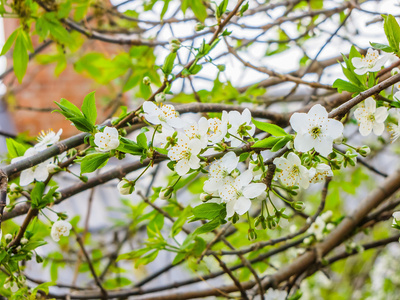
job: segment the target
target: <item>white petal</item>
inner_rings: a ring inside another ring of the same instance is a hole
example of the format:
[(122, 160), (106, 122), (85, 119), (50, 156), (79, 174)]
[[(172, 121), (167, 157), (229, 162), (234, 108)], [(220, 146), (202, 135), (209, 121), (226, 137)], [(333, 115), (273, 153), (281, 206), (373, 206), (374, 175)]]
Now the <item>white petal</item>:
[(118, 137), (118, 130), (116, 128), (112, 127), (105, 127), (104, 132), (106, 135), (107, 133), (113, 137), (119, 138)]
[(196, 155), (199, 154), (202, 148), (201, 147), (201, 141), (198, 139), (196, 138), (189, 141), (188, 146), (192, 155)]
[(359, 57), (353, 57), (351, 61), (354, 67), (357, 68), (363, 68), (365, 65), (361, 58)]
[(316, 143), (314, 145), (314, 149), (322, 155), (325, 156), (329, 155), (333, 150), (332, 151), (333, 145), (333, 138), (326, 137), (325, 139), (317, 140), (316, 139)]
[(22, 171), (20, 177), (20, 185), (22, 186), (26, 186), (33, 182), (34, 180), (34, 173), (32, 169), (29, 169)]
[(293, 165), (301, 165), (301, 161), (299, 157), (295, 153), (291, 152), (290, 152), (287, 157), (288, 162)]
[(291, 116), (290, 120), (290, 124), (294, 131), (295, 131), (298, 133), (303, 134), (306, 132), (308, 125), (309, 121), (308, 120), (307, 114), (303, 113), (295, 113)]
[(237, 166), (239, 162), (239, 157), (233, 152), (229, 152), (223, 156), (221, 160), (221, 162), (222, 166), (226, 169), (228, 173), (231, 173)]
[(374, 123), (370, 122), (361, 122), (363, 123), (359, 123), (359, 130), (361, 135), (363, 136), (367, 136), (371, 133), (373, 125), (372, 127), (372, 124)]
[(353, 71), (358, 75), (363, 75), (367, 73), (368, 72), (368, 68), (367, 67), (363, 67), (361, 68), (357, 68)]
[(175, 117), (177, 118), (174, 118), (167, 120), (167, 124), (174, 128), (181, 128), (185, 126), (186, 126), (186, 121), (185, 123), (182, 119)]
[(195, 170), (199, 168), (200, 166), (200, 159), (196, 156), (192, 155), (189, 160), (189, 164), (190, 168)]
[(154, 103), (150, 101), (147, 101), (143, 103), (142, 107), (145, 113), (153, 115), (158, 115), (162, 112), (161, 111)]
[(179, 161), (178, 162), (175, 167), (175, 171), (179, 174), (178, 175), (182, 176), (186, 174), (187, 174), (190, 169), (190, 167), (187, 160), (183, 159)]
[(266, 185), (263, 183), (252, 183), (243, 189), (243, 195), (247, 198), (251, 199), (257, 197), (263, 193), (266, 189)]
[(244, 172), (235, 179), (235, 184), (240, 187), (246, 186), (250, 183), (253, 178), (253, 175), (251, 171), (249, 170), (247, 170)]
[(340, 121), (332, 119), (328, 119), (327, 121), (326, 128), (327, 128), (326, 133), (333, 139), (335, 139), (341, 136), (343, 132), (344, 128), (343, 124)]
[(205, 135), (207, 133), (208, 129), (208, 120), (204, 117), (200, 118), (200, 119), (198, 123), (198, 130), (200, 135)]
[(354, 116), (357, 120), (358, 122), (362, 122), (368, 119), (369, 114), (366, 108), (364, 107), (358, 107), (354, 112)]
[(278, 157), (274, 159), (273, 163), (277, 168), (281, 169), (281, 170), (286, 168), (288, 165), (289, 164), (287, 159), (279, 157)]
[(38, 165), (35, 170), (34, 172), (34, 176), (36, 181), (45, 181), (47, 178), (49, 174), (48, 172), (47, 165), (42, 163), (43, 164)]
[(227, 218), (229, 218), (233, 216), (235, 212), (234, 208), (236, 201), (237, 200), (233, 200), (228, 202), (227, 201), (226, 208), (227, 214)]
[(314, 139), (311, 135), (307, 134), (303, 135), (299, 134), (297, 134), (294, 140), (294, 147), (297, 151), (302, 152), (306, 152), (312, 149), (314, 145)]
[(246, 123), (247, 124), (251, 122), (251, 113), (249, 109), (247, 107), (242, 113), (242, 121)]
[(217, 192), (220, 186), (220, 181), (213, 178), (210, 178), (210, 179), (204, 182), (203, 190), (207, 193), (212, 193)]
[(309, 179), (310, 181), (309, 175), (310, 175), (309, 171), (306, 167), (302, 166), (300, 166), (300, 175), (301, 173), (300, 180), (300, 187), (307, 189), (309, 186)]
[(375, 121), (379, 123), (383, 123), (386, 119), (388, 115), (388, 113), (387, 108), (383, 107), (378, 107), (375, 112), (374, 117), (375, 115)]
[(240, 197), (236, 202), (234, 206), (234, 210), (235, 210), (237, 214), (242, 215), (248, 211), (250, 209), (251, 205), (251, 201), (248, 199), (244, 197)]
[(371, 97), (369, 97), (365, 100), (364, 105), (368, 112), (373, 113), (375, 112), (376, 108), (376, 101)]
[(380, 123), (374, 122), (373, 125), (373, 130), (374, 134), (379, 136), (383, 133), (384, 129), (384, 123)]
[(307, 115), (308, 115), (308, 118), (328, 118), (328, 114), (326, 110), (322, 105), (318, 104), (315, 104), (310, 110)]

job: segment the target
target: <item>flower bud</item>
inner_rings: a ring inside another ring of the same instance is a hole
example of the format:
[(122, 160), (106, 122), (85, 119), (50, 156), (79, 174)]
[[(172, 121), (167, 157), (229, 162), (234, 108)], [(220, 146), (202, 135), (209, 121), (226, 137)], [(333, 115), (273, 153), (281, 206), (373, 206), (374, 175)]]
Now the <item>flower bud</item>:
[(301, 201), (297, 201), (293, 204), (293, 208), (298, 211), (300, 211), (304, 210), (305, 207), (304, 202)]
[(163, 200), (167, 200), (171, 198), (173, 191), (173, 187), (170, 186), (165, 188), (160, 191), (159, 198)]
[(327, 222), (332, 218), (333, 214), (331, 210), (329, 210), (327, 211), (321, 215), (321, 219), (325, 222)]
[(11, 234), (6, 234), (5, 236), (5, 240), (8, 244), (9, 241), (10, 243), (13, 237)]
[(148, 85), (152, 84), (151, 83), (151, 79), (147, 76), (146, 75), (143, 79), (143, 84)]
[(58, 166), (59, 165), (57, 165), (53, 163), (49, 163), (47, 166), (47, 172), (48, 170), (49, 174), (53, 174), (61, 170)]
[(16, 248), (16, 252), (19, 252), (21, 250), (21, 246), (19, 246)]
[(201, 31), (206, 27), (205, 25), (201, 23), (197, 23), (195, 26), (195, 31), (198, 31), (196, 32)]
[(117, 188), (120, 194), (123, 195), (128, 195), (132, 193), (135, 189), (135, 183), (126, 179), (123, 179), (118, 183)]
[(248, 231), (248, 239), (251, 241), (257, 239), (257, 235), (254, 229), (252, 228), (251, 227)]
[(13, 192), (18, 192), (20, 191), (20, 187), (15, 183), (12, 183), (10, 186), (10, 191)]
[(171, 52), (177, 52), (177, 50), (179, 50), (181, 43), (179, 39), (175, 38), (171, 38), (169, 41), (170, 49)]
[(312, 239), (309, 237), (308, 237), (304, 239), (303, 242), (304, 244), (309, 245), (312, 243)]
[(88, 177), (86, 176), (80, 176), (79, 178), (81, 181), (86, 183), (88, 181)]
[(234, 224), (238, 222), (239, 220), (239, 216), (236, 212), (232, 217), (231, 223), (232, 222)]
[(326, 225), (326, 229), (330, 232), (335, 228), (335, 225), (333, 223), (329, 223)]
[(201, 193), (200, 195), (200, 199), (202, 202), (206, 202), (212, 199), (212, 195), (211, 195), (207, 193)]
[(357, 148), (357, 152), (362, 156), (365, 157), (370, 154), (371, 151), (369, 147), (365, 145), (364, 146)]
[(36, 254), (36, 262), (38, 263), (42, 263), (43, 262), (43, 258), (39, 255)]
[(400, 69), (397, 67), (393, 68), (391, 71), (391, 75), (393, 76), (399, 73), (400, 73)]
[(27, 238), (23, 237), (20, 242), (22, 245), (26, 245), (29, 241)]
[(335, 144), (340, 145), (343, 143), (343, 138), (344, 138), (342, 134), (341, 136), (340, 136), (333, 141)]
[(217, 67), (220, 72), (224, 72), (226, 68), (226, 66), (222, 64), (218, 64), (220, 65), (217, 65)]
[(159, 93), (155, 95), (155, 101), (158, 103), (164, 102), (166, 99), (165, 93)]

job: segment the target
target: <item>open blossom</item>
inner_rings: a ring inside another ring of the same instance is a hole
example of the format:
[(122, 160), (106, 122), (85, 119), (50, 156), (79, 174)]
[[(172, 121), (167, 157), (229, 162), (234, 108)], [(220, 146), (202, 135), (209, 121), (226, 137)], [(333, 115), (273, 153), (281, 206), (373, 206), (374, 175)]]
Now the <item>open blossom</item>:
[(317, 217), (314, 223), (312, 223), (310, 227), (307, 231), (307, 233), (312, 234), (314, 235), (317, 241), (321, 241), (323, 238), (323, 232), (325, 228), (326, 224), (324, 220), (320, 217)]
[(398, 110), (397, 111), (397, 125), (393, 123), (389, 123), (389, 130), (391, 133), (391, 137), (392, 143), (396, 141), (400, 136), (400, 114)]
[(229, 152), (224, 155), (221, 159), (214, 161), (211, 165), (209, 169), (209, 178), (204, 184), (204, 191), (208, 193), (213, 193), (218, 191), (223, 185), (225, 181), (231, 173), (238, 165), (239, 159), (234, 152)]
[(252, 136), (255, 131), (255, 126), (251, 122), (251, 115), (250, 111), (246, 108), (241, 114), (237, 111), (230, 111), (228, 115), (228, 120), (229, 124), (228, 129), (228, 133), (231, 134), (229, 139), (232, 147), (238, 147), (242, 143), (241, 139), (245, 136)]
[(381, 135), (384, 130), (384, 122), (388, 115), (388, 110), (384, 107), (376, 107), (376, 102), (371, 96), (364, 101), (364, 106), (360, 107), (355, 110), (354, 115), (357, 120), (359, 124), (359, 131), (362, 136), (368, 136), (372, 131), (377, 135)]
[(276, 166), (276, 167), (282, 171), (278, 175), (279, 179), (286, 185), (290, 187), (299, 185), (303, 188), (309, 188), (310, 178), (313, 178), (312, 170), (309, 170), (301, 164), (300, 158), (294, 153), (290, 152), (286, 158), (280, 157), (275, 158), (273, 162)]
[(38, 151), (41, 151), (54, 144), (58, 142), (62, 133), (62, 129), (61, 129), (56, 133), (51, 129), (46, 132), (42, 130), (37, 138), (38, 143), (34, 146)]
[(54, 222), (54, 223), (51, 230), (51, 235), (52, 239), (56, 242), (60, 241), (60, 237), (63, 236), (68, 236), (72, 227), (72, 226), (69, 222), (62, 220), (61, 220)]
[(291, 126), (297, 133), (297, 134), (294, 140), (294, 148), (300, 152), (305, 152), (310, 150), (313, 148), (322, 155), (325, 156), (329, 155), (332, 151), (333, 147), (333, 141), (342, 135), (344, 127), (342, 123), (334, 119), (328, 118), (328, 114), (325, 108), (319, 104), (312, 107), (308, 113), (295, 113), (291, 116), (290, 121)]
[(185, 125), (183, 121), (178, 117), (176, 112), (174, 106), (170, 105), (165, 105), (161, 103), (157, 105), (150, 101), (143, 102), (143, 108), (145, 115), (145, 119), (152, 124), (157, 125), (162, 125), (162, 126), (170, 129), (175, 128), (181, 128)]
[(393, 216), (393, 224), (398, 224), (396, 223), (400, 222), (400, 211), (395, 211), (397, 212), (394, 212), (392, 216)]
[(200, 160), (197, 155), (201, 152), (201, 144), (200, 140), (196, 139), (189, 140), (188, 136), (182, 135), (178, 137), (178, 143), (170, 149), (168, 153), (168, 157), (172, 160), (177, 161), (177, 163), (175, 167), (175, 171), (181, 176), (182, 176), (188, 173), (190, 169), (198, 169), (200, 166)]
[(316, 183), (324, 181), (327, 177), (333, 177), (333, 173), (331, 168), (329, 165), (322, 163), (320, 163), (316, 166), (315, 171), (313, 171), (313, 173), (315, 172), (314, 176), (311, 178), (310, 179), (310, 183)]
[(380, 70), (387, 60), (389, 56), (385, 55), (379, 58), (379, 52), (376, 50), (371, 49), (373, 48), (369, 48), (365, 57), (359, 58), (361, 57), (353, 57), (351, 61), (352, 63), (355, 68), (354, 72), (359, 75), (362, 75), (367, 73), (368, 72), (376, 72)]
[(212, 144), (218, 143), (222, 141), (225, 137), (227, 133), (228, 121), (228, 114), (225, 110), (224, 112), (223, 110), (221, 119), (217, 118), (212, 118), (208, 119), (208, 131), (207, 133), (209, 142)]
[(251, 199), (255, 198), (262, 194), (266, 190), (266, 185), (263, 183), (251, 183), (253, 177), (251, 171), (247, 170), (237, 177), (235, 178), (231, 177), (227, 177), (222, 187), (219, 191), (219, 196), (221, 197), (222, 201), (227, 203), (226, 207), (227, 211), (227, 216), (228, 218), (234, 215), (235, 212), (240, 215), (244, 214), (250, 209), (251, 205)]
[[(48, 164), (51, 163), (51, 159), (41, 163), (28, 169), (22, 171), (20, 177), (20, 185), (22, 186), (26, 186), (35, 181), (45, 181), (47, 178), (49, 174), (47, 167)], [(33, 147), (28, 149), (27, 149), (23, 156), (22, 157), (18, 157), (11, 160), (11, 163), (15, 163), (24, 159), (35, 155), (39, 153), (39, 151)]]
[(184, 127), (184, 131), (186, 135), (190, 140), (192, 139), (196, 139), (200, 140), (201, 144), (202, 149), (203, 148), (207, 147), (208, 141), (208, 134), (207, 136), (208, 128), (208, 121), (206, 118), (202, 117), (198, 122), (191, 121), (188, 125)]
[(99, 132), (95, 134), (95, 137), (94, 142), (97, 146), (96, 150), (98, 151), (105, 152), (115, 149), (119, 146), (119, 136), (118, 131), (116, 128), (112, 127), (105, 127), (103, 132)]
[[(278, 290), (270, 288), (266, 293), (264, 298), (267, 300), (285, 300), (287, 296), (287, 292), (283, 290)], [(261, 300), (261, 297), (260, 298)]]

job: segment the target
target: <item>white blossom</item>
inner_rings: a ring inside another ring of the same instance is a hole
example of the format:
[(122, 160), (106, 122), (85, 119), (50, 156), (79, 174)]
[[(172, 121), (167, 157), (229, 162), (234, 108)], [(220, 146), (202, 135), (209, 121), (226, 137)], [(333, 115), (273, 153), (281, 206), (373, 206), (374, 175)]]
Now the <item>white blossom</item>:
[(63, 131), (61, 128), (56, 134), (52, 129), (51, 129), (46, 132), (42, 130), (37, 138), (38, 143), (34, 146), (38, 151), (41, 151), (54, 144), (58, 142)]
[[(20, 185), (22, 186), (26, 186), (35, 181), (44, 181), (48, 178), (49, 173), (47, 169), (47, 165), (51, 162), (51, 159), (49, 159), (44, 162), (30, 168), (22, 171), (20, 177)], [(27, 149), (22, 157), (18, 157), (11, 160), (11, 163), (15, 163), (24, 159), (35, 155), (39, 153), (39, 151), (33, 147), (28, 149)]]
[(147, 101), (143, 103), (144, 116), (146, 120), (152, 124), (157, 125), (162, 125), (162, 126), (170, 129), (175, 128), (181, 128), (185, 125), (183, 121), (178, 117), (176, 112), (174, 106), (170, 105), (165, 105), (161, 103), (157, 105), (150, 101)]
[(315, 172), (314, 176), (310, 179), (310, 183), (315, 183), (322, 182), (328, 177), (333, 177), (333, 173), (331, 167), (328, 165), (324, 163), (318, 163), (316, 167), (313, 172)]
[(240, 215), (244, 214), (250, 209), (251, 205), (251, 199), (258, 197), (266, 189), (266, 185), (263, 183), (251, 183), (253, 177), (251, 171), (247, 170), (235, 179), (231, 177), (227, 177), (221, 189), (219, 189), (219, 196), (221, 197), (222, 201), (227, 203), (226, 207), (227, 211), (227, 218), (231, 217), (235, 212)]
[(117, 188), (118, 190), (121, 195), (127, 195), (131, 194), (131, 189), (133, 193), (134, 188), (133, 190), (132, 187), (132, 183), (129, 181), (125, 179), (123, 179), (118, 183)]
[(393, 223), (396, 224), (398, 223), (396, 222), (400, 222), (400, 211), (395, 211), (397, 212), (394, 212), (392, 216), (393, 216)]
[(16, 293), (19, 289), (19, 288), (16, 282), (12, 281), (11, 281), (8, 279), (7, 279), (4, 284), (3, 286), (5, 289), (9, 289), (12, 291), (10, 292)]
[(397, 111), (397, 123), (399, 124), (389, 123), (389, 130), (391, 133), (391, 137), (392, 143), (396, 141), (400, 136), (400, 114), (398, 110)]
[(224, 112), (223, 110), (221, 119), (217, 118), (212, 118), (208, 119), (208, 131), (207, 133), (209, 141), (212, 144), (218, 143), (224, 140), (225, 137), (227, 133), (228, 121), (228, 114), (225, 110)]
[(54, 222), (54, 223), (51, 230), (51, 235), (52, 239), (56, 242), (60, 241), (60, 237), (63, 236), (68, 236), (72, 227), (72, 226), (69, 222), (62, 220), (61, 220)]
[(282, 290), (278, 290), (270, 288), (266, 293), (264, 298), (266, 299), (264, 300), (285, 300), (287, 296), (287, 292)]
[(312, 223), (310, 227), (307, 231), (307, 233), (312, 234), (314, 235), (317, 241), (321, 241), (323, 238), (323, 232), (325, 228), (326, 224), (322, 218), (321, 217), (317, 217), (315, 221), (315, 222)]
[(186, 135), (190, 140), (192, 139), (196, 139), (200, 140), (201, 144), (202, 149), (203, 148), (207, 147), (208, 141), (208, 134), (207, 136), (208, 128), (208, 121), (206, 118), (202, 117), (198, 122), (191, 121), (183, 128)]
[(168, 151), (168, 156), (171, 160), (178, 161), (175, 167), (175, 171), (181, 176), (185, 175), (191, 169), (198, 169), (200, 166), (200, 160), (197, 155), (201, 152), (201, 143), (199, 139), (194, 139), (190, 140), (186, 135), (182, 135), (178, 136), (178, 143)]
[(96, 150), (102, 152), (107, 152), (111, 150), (116, 149), (119, 145), (119, 134), (117, 129), (113, 127), (107, 127), (109, 126), (105, 127), (103, 132), (99, 132), (95, 134), (95, 137), (94, 142), (97, 146)]
[(313, 148), (322, 155), (326, 156), (332, 152), (333, 144), (334, 140), (342, 135), (343, 131), (343, 124), (335, 119), (328, 118), (328, 114), (325, 108), (319, 104), (312, 107), (308, 113), (294, 113), (289, 120), (292, 127), (297, 133), (297, 134), (294, 140), (294, 148), (300, 152), (307, 152)]
[(242, 143), (241, 139), (245, 136), (252, 136), (255, 131), (255, 126), (251, 122), (251, 115), (250, 110), (246, 108), (241, 114), (237, 111), (230, 111), (228, 115), (228, 120), (229, 124), (228, 129), (228, 133), (232, 135), (228, 139), (231, 143), (231, 147), (239, 147)]
[(239, 161), (239, 157), (233, 152), (228, 152), (220, 159), (215, 161), (210, 165), (209, 172), (209, 178), (204, 184), (204, 191), (208, 193), (212, 193), (216, 192), (221, 188), (225, 181), (231, 173), (237, 166)]
[(376, 107), (376, 102), (371, 96), (365, 100), (364, 105), (360, 107), (355, 110), (354, 115), (357, 120), (359, 124), (359, 131), (362, 136), (368, 136), (372, 131), (378, 136), (382, 134), (384, 130), (384, 122), (388, 115), (388, 110), (384, 107)]
[(373, 48), (369, 48), (366, 55), (360, 58), (361, 57), (353, 57), (351, 61), (353, 65), (355, 68), (354, 72), (359, 75), (362, 75), (367, 73), (368, 72), (376, 72), (380, 70), (387, 60), (388, 56), (385, 55), (381, 57), (379, 57), (379, 52), (376, 50), (371, 49)]
[(312, 178), (314, 174), (312, 174), (312, 170), (309, 170), (301, 164), (300, 158), (294, 153), (290, 152), (286, 158), (280, 157), (275, 158), (273, 162), (276, 166), (276, 167), (282, 171), (278, 175), (279, 178), (285, 185), (290, 187), (299, 185), (304, 188), (308, 188), (310, 182), (310, 178)]
[(174, 129), (170, 128), (164, 127), (161, 132), (157, 130), (154, 136), (154, 143), (156, 144), (160, 144), (161, 147), (164, 147), (169, 143), (176, 132)]

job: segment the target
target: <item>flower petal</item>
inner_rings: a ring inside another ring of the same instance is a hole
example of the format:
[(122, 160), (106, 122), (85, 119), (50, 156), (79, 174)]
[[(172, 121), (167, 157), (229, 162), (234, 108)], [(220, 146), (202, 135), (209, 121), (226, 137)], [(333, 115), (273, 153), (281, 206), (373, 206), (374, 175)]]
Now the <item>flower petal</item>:
[(243, 195), (247, 198), (251, 199), (257, 197), (263, 193), (266, 189), (267, 188), (265, 184), (263, 183), (252, 183), (243, 189)]
[(335, 139), (339, 137), (343, 134), (344, 127), (342, 123), (340, 121), (332, 119), (328, 119), (327, 121), (326, 128), (326, 134), (330, 136), (333, 139)]
[(251, 206), (251, 202), (248, 198), (244, 197), (240, 197), (236, 202), (234, 206), (234, 210), (235, 210), (237, 214), (242, 215), (247, 212), (250, 208)]
[(226, 169), (228, 173), (231, 173), (237, 166), (239, 162), (239, 157), (233, 152), (229, 152), (223, 156), (221, 160), (221, 165)]
[(303, 113), (294, 113), (291, 117), (289, 122), (294, 131), (296, 131), (297, 133), (304, 134), (306, 131), (308, 126), (308, 121), (307, 114)]
[(311, 135), (307, 134), (303, 135), (299, 134), (297, 134), (294, 140), (294, 147), (297, 151), (302, 152), (306, 152), (312, 149), (314, 145), (314, 139)]
[(373, 113), (376, 111), (376, 102), (372, 97), (368, 97), (364, 102), (364, 105), (368, 112)]
[(363, 122), (359, 123), (359, 130), (361, 135), (363, 136), (367, 136), (371, 133), (373, 125), (373, 123), (368, 121), (369, 122)]
[(182, 159), (180, 160), (179, 160), (175, 167), (175, 171), (179, 174), (178, 175), (182, 176), (186, 174), (187, 174), (190, 169), (190, 167), (188, 161), (186, 159)]
[(384, 129), (384, 123), (380, 123), (374, 122), (372, 126), (374, 134), (379, 136), (383, 133)]
[(378, 107), (375, 112), (375, 121), (379, 123), (383, 123), (386, 119), (388, 115), (388, 112), (386, 107)]

